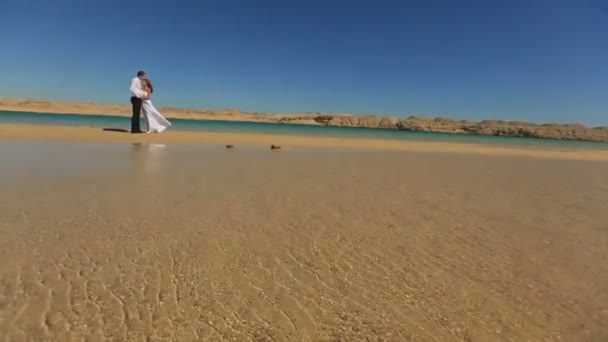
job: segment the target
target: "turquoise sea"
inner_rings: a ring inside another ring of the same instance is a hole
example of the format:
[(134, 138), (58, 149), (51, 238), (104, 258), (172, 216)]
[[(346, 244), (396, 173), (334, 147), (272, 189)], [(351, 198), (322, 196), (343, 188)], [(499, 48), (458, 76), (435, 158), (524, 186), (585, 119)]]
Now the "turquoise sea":
[[(544, 139), (455, 134), (419, 132), (413, 132), (384, 129), (315, 126), (291, 124), (283, 124), (210, 120), (175, 119), (169, 118), (173, 125), (171, 130), (245, 133), (277, 134), (358, 138), (388, 139), (418, 141), (435, 141), (483, 144), (514, 145), (536, 148), (561, 148), (608, 149), (608, 143), (557, 140), (553, 139)], [(81, 126), (118, 129), (128, 129), (130, 125), (130, 118), (124, 117), (101, 115), (58, 114), (23, 112), (0, 111), (0, 123), (52, 125), (69, 126)]]

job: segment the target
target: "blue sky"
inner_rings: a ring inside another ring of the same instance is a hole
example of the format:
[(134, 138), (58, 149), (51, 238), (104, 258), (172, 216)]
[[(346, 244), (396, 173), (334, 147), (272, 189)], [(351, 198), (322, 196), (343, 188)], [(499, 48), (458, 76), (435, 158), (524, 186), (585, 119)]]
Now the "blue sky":
[(608, 0), (366, 0), (219, 0), (213, 1), (49, 0), (0, 0), (0, 97), (13, 97), (117, 103), (128, 103), (128, 81), (137, 70), (145, 69), (156, 86), (156, 105), (215, 109), (232, 108), (253, 111), (291, 112), (304, 111), (371, 113), (404, 116), (418, 114), (473, 119), (497, 118), (541, 122), (580, 122), (593, 125), (608, 125)]

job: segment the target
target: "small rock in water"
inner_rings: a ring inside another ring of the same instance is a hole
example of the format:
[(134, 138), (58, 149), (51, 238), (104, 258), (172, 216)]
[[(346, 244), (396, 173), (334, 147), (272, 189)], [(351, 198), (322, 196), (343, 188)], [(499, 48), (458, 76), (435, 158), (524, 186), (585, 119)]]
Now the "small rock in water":
[(234, 147), (234, 145), (226, 145), (226, 148), (229, 149), (233, 149)]
[(271, 145), (271, 147), (269, 147), (273, 150), (276, 150), (281, 149), (281, 146), (275, 145)]

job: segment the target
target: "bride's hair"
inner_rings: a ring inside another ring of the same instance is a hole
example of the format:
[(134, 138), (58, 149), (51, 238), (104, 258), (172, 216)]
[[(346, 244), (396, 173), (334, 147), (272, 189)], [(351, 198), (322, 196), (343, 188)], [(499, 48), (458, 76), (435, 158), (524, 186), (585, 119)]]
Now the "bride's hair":
[(146, 79), (145, 82), (146, 82), (146, 86), (150, 89), (150, 93), (153, 93), (154, 91), (154, 89), (152, 83), (149, 79)]

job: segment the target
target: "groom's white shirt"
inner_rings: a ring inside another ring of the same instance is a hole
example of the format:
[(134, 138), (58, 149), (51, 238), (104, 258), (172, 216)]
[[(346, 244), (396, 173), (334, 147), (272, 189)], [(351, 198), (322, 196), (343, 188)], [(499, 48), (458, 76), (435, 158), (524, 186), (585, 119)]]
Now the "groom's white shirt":
[(131, 80), (130, 88), (131, 96), (139, 98), (143, 98), (147, 97), (147, 93), (148, 92), (144, 91), (142, 83), (138, 76), (136, 77)]

